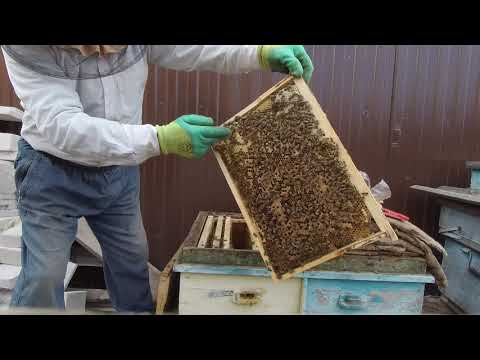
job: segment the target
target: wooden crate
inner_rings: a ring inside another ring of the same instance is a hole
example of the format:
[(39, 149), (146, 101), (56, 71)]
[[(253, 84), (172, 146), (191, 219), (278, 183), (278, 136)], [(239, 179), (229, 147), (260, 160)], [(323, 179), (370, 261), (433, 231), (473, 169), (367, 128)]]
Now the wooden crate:
[[(187, 238), (188, 242), (180, 250), (173, 269), (180, 276), (178, 300), (179, 314), (393, 314), (421, 314), (422, 302), (425, 283), (433, 283), (433, 277), (426, 274), (426, 262), (421, 258), (352, 255), (348, 254), (321, 264), (310, 270), (278, 283), (271, 282), (271, 273), (266, 267), (258, 250), (247, 248), (252, 244), (246, 223), (242, 221), (241, 214), (214, 212), (200, 212)], [(216, 238), (215, 230), (222, 226), (222, 240), (217, 248), (212, 246)], [(228, 217), (237, 227), (232, 233), (230, 225), (226, 225)], [(229, 239), (231, 245), (224, 249), (225, 239)], [(222, 225), (216, 225), (223, 220)]]
[(378, 232), (369, 234), (368, 236), (358, 235), (353, 242), (334, 251), (322, 255), (318, 258), (308, 261), (302, 265), (281, 274), (276, 273), (272, 266), (270, 256), (267, 252), (263, 243), (264, 239), (264, 233), (259, 223), (250, 210), (238, 186), (238, 179), (234, 179), (219, 149), (223, 146), (219, 144), (214, 149), (215, 156), (246, 222), (251, 236), (265, 263), (272, 272), (272, 278), (275, 280), (291, 278), (297, 273), (313, 268), (332, 259), (339, 257), (349, 250), (355, 249), (387, 236), (394, 240), (398, 238), (386, 219), (379, 205), (372, 195), (369, 188), (360, 174), (346, 150), (319, 105), (311, 91), (303, 80), (289, 77), (273, 87), (261, 96), (252, 104), (224, 123), (224, 127), (237, 118), (254, 111), (262, 111), (269, 106), (270, 96), (285, 87), (293, 85), (301, 96), (308, 102), (315, 117), (318, 122), (318, 127), (323, 133), (322, 138), (327, 138), (333, 141), (338, 147), (338, 159), (344, 163), (351, 184), (362, 198), (365, 206), (378, 228)]

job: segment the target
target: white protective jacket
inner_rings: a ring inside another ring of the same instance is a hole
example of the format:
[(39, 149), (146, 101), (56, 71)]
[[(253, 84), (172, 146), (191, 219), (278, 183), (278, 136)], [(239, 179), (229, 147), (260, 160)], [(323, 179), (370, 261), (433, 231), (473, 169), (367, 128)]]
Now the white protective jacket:
[[(143, 97), (148, 71), (148, 64), (156, 64), (163, 67), (176, 70), (207, 70), (223, 73), (240, 73), (260, 69), (256, 45), (150, 45), (144, 58), (126, 70), (113, 75), (91, 80), (76, 80), (57, 78), (37, 73), (20, 64), (3, 51), (8, 74), (11, 82), (24, 110), (23, 122), (21, 136), (35, 149), (85, 166), (135, 165), (139, 164), (151, 157), (160, 154), (155, 126), (148, 124), (142, 124), (142, 111)], [(103, 66), (99, 57), (99, 66)]]

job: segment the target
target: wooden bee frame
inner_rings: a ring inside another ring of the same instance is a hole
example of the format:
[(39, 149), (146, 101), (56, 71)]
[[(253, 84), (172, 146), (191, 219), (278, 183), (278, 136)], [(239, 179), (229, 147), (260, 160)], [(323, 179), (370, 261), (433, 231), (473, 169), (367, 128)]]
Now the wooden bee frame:
[(294, 84), (299, 93), (310, 104), (313, 114), (317, 120), (320, 129), (324, 132), (324, 136), (333, 140), (338, 145), (338, 160), (344, 162), (351, 183), (363, 198), (364, 204), (379, 229), (377, 233), (362, 239), (353, 242), (343, 247), (298, 267), (287, 273), (277, 275), (269, 263), (271, 263), (262, 242), (262, 232), (247, 206), (220, 153), (214, 149), (214, 154), (245, 220), (252, 238), (266, 265), (272, 272), (273, 281), (289, 279), (297, 273), (305, 271), (342, 255), (346, 252), (374, 242), (380, 238), (389, 237), (393, 240), (398, 240), (397, 236), (385, 217), (379, 204), (374, 198), (368, 186), (359, 172), (349, 155), (308, 86), (303, 79), (298, 79), (291, 77), (287, 77), (260, 96), (260, 97), (222, 125), (226, 125), (237, 117), (244, 115), (254, 110), (259, 110), (265, 102), (275, 92), (287, 86)]

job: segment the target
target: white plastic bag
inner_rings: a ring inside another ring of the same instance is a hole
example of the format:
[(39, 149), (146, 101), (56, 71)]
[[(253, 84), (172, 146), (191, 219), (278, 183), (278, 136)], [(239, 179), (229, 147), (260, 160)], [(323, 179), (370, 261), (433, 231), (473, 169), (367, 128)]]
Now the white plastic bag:
[(392, 195), (391, 190), (388, 185), (383, 179), (377, 184), (372, 188), (371, 185), (370, 179), (367, 173), (360, 171), (360, 173), (371, 190), (372, 194), (377, 201), (381, 203), (386, 200), (390, 198)]

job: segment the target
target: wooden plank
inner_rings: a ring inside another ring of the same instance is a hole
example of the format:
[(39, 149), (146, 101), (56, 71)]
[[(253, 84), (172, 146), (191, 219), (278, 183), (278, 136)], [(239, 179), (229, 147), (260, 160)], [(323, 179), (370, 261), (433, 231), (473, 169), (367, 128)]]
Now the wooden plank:
[[(299, 314), (302, 285), (302, 279), (291, 279), (276, 285), (267, 277), (240, 276), (234, 275), (214, 275), (197, 273), (181, 273), (179, 311), (179, 315), (194, 314), (216, 314), (220, 315), (247, 314)], [(249, 303), (244, 303), (236, 301), (242, 293), (249, 293), (254, 295), (256, 301)]]
[[(431, 274), (381, 274), (361, 272), (362, 273), (343, 271), (345, 272), (327, 271), (307, 271), (294, 274), (293, 278), (325, 279), (330, 280), (374, 281), (399, 282), (435, 283), (435, 279)], [(268, 277), (272, 275), (265, 267), (261, 268), (239, 266), (217, 266), (198, 264), (179, 264), (175, 265), (175, 271), (183, 273), (213, 274), (224, 275), (230, 275)]]
[(222, 239), (222, 235), (224, 220), (224, 216), (218, 216), (216, 220), (216, 226), (212, 243), (212, 248), (220, 248), (221, 246)]
[(205, 248), (207, 247), (209, 239), (210, 239), (213, 228), (214, 222), (215, 217), (210, 215), (211, 216), (208, 216), (204, 227), (198, 244), (198, 247)]
[(197, 246), (199, 242), (200, 237), (209, 213), (205, 211), (200, 211), (197, 216), (187, 236), (184, 241), (184, 246)]
[(171, 278), (174, 264), (176, 260), (181, 253), (183, 247), (186, 242), (184, 242), (179, 248), (164, 269), (159, 275), (158, 282), (158, 286), (156, 300), (156, 314), (159, 315), (164, 313), (165, 309), (171, 293)]
[(409, 188), (416, 190), (423, 191), (438, 196), (447, 198), (455, 200), (460, 200), (470, 204), (480, 205), (480, 194), (469, 194), (465, 192), (448, 190), (444, 189), (427, 187), (418, 185), (414, 185)]
[(163, 314), (170, 299), (172, 298), (174, 281), (172, 281), (172, 277), (173, 267), (177, 259), (182, 252), (184, 246), (196, 247), (199, 241), (200, 235), (207, 219), (207, 212), (201, 211), (197, 216), (187, 236), (182, 244), (160, 274), (159, 276), (156, 300), (156, 315)]
[[(342, 255), (347, 251), (373, 242), (381, 238), (388, 236), (393, 240), (398, 240), (397, 235), (384, 215), (380, 206), (373, 196), (370, 190), (335, 132), (315, 98), (303, 79), (294, 79), (291, 77), (287, 77), (262, 95), (250, 105), (233, 117), (225, 122), (224, 125), (260, 106), (273, 93), (293, 81), (302, 96), (310, 103), (313, 112), (326, 136), (332, 139), (338, 145), (339, 151), (339, 158), (345, 162), (350, 178), (351, 183), (364, 198), (364, 203), (380, 230), (378, 233), (357, 241), (322, 257), (301, 266), (286, 274), (279, 276), (272, 271), (272, 277), (274, 281), (287, 279), (293, 276), (295, 273), (303, 271)], [(220, 154), (214, 150), (214, 155), (238, 205), (250, 232), (251, 237), (268, 268), (272, 270), (270, 264), (270, 260), (264, 249), (262, 241), (263, 233), (256, 223), (254, 218), (248, 209), (235, 182), (229, 172)]]
[(225, 225), (223, 237), (223, 248), (226, 249), (230, 249), (231, 247), (231, 234), (232, 224), (232, 220), (231, 216), (227, 216), (225, 221)]
[[(357, 272), (390, 273), (425, 274), (426, 270), (426, 263), (423, 258), (417, 257), (369, 256), (345, 254), (344, 256), (336, 258), (310, 269), (312, 271), (338, 271)], [(184, 247), (182, 252), (178, 259), (178, 264), (194, 264), (217, 265), (245, 266), (256, 267), (265, 267), (264, 261), (258, 251), (246, 250), (222, 249), (206, 249), (194, 247)]]

